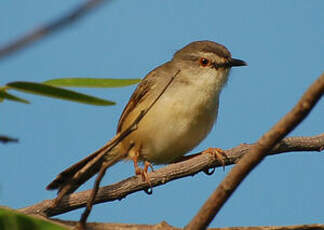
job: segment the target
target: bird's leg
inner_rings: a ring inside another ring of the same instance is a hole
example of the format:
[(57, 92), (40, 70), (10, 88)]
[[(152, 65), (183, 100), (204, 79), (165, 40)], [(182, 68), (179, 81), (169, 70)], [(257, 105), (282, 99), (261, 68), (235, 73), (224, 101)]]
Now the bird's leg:
[(135, 175), (142, 175), (142, 173), (143, 169), (138, 166), (138, 155), (139, 155), (137, 151), (131, 158), (133, 161), (135, 171)]
[(150, 178), (148, 174), (148, 170), (150, 167), (152, 172), (154, 171), (153, 167), (151, 163), (147, 161), (145, 161), (144, 164), (144, 168), (143, 173), (145, 181), (148, 182), (149, 186), (152, 188), (151, 182)]
[(228, 157), (224, 150), (223, 150), (219, 148), (209, 148), (207, 149), (203, 151), (202, 150), (202, 154), (210, 154), (216, 158), (216, 159), (220, 161), (223, 167), (223, 170), (225, 170), (225, 164), (226, 166), (224, 159), (228, 159)]
[(143, 175), (142, 175), (147, 183), (149, 184), (149, 188), (145, 189), (144, 188), (145, 193), (148, 193), (146, 194), (151, 195), (153, 191), (152, 187), (151, 180), (148, 174), (148, 170), (150, 167), (152, 171), (154, 171), (153, 167), (151, 163), (147, 161), (146, 162), (145, 160), (144, 165)]
[(148, 172), (148, 168), (151, 168), (151, 171), (154, 172), (154, 169), (152, 165), (149, 161), (145, 161), (144, 164), (144, 171)]
[(134, 164), (135, 172), (136, 175), (140, 175), (142, 176), (142, 180), (147, 182), (148, 183), (150, 187), (152, 187), (148, 173), (148, 169), (151, 168), (152, 171), (154, 171), (152, 166), (150, 162), (146, 161), (144, 163), (144, 169), (143, 169), (138, 166), (138, 161), (139, 153), (140, 152), (136, 151), (131, 158), (132, 158)]

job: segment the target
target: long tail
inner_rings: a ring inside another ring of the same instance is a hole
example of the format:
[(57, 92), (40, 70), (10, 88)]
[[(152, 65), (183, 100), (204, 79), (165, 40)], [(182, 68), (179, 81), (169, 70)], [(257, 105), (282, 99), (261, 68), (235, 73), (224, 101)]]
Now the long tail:
[(58, 195), (57, 199), (61, 200), (64, 195), (74, 192), (74, 191), (99, 171), (101, 167), (103, 162), (109, 165), (109, 167), (113, 165), (124, 158), (124, 154), (120, 153), (118, 145), (112, 149), (109, 142), (98, 150), (82, 160), (76, 163), (59, 174), (46, 188), (48, 190), (53, 190), (58, 189)]

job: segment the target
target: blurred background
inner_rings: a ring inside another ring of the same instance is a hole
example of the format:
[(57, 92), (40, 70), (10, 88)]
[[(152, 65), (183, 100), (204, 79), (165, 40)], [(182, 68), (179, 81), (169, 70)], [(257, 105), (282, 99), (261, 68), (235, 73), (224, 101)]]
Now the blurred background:
[[(39, 82), (60, 77), (90, 77), (143, 78), (149, 71), (172, 58), (173, 53), (190, 42), (198, 40), (212, 40), (225, 45), (231, 52), (233, 57), (243, 59), (248, 63), (248, 67), (233, 69), (230, 79), (221, 96), (218, 122), (209, 136), (193, 152), (201, 151), (209, 147), (231, 148), (241, 143), (253, 143), (276, 122), (289, 111), (308, 87), (324, 70), (324, 26), (323, 1), (303, 1), (299, 0), (275, 1), (256, 0), (250, 1), (217, 1), (209, 0), (199, 1), (189, 0), (129, 1), (122, 0), (109, 2), (74, 24), (26, 49), (0, 61), (0, 85), (15, 81), (34, 81)], [(119, 117), (135, 86), (116, 89), (82, 89), (78, 91), (116, 101), (118, 105), (107, 107), (92, 106), (12, 92), (31, 101), (30, 105), (6, 101), (0, 105), (0, 134), (19, 138), (19, 143), (0, 144), (0, 204), (15, 208), (22, 208), (55, 197), (55, 192), (46, 191), (45, 187), (59, 172), (100, 147), (114, 135)], [(324, 204), (323, 153), (307, 152), (283, 154), (267, 158), (252, 172), (226, 204), (212, 223), (211, 227), (266, 225), (286, 225), (324, 222), (323, 208)], [(142, 192), (130, 195), (124, 200), (96, 205), (88, 221), (154, 224), (163, 220), (178, 227), (184, 226), (194, 215), (230, 169), (226, 167), (225, 172), (218, 168), (212, 177), (200, 174), (172, 182), (154, 189), (153, 195), (149, 196)], [(64, 15), (82, 2), (77, 0), (63, 1), (11, 1), (0, 1), (0, 46), (47, 22)], [(324, 103), (323, 98), (304, 122), (289, 135), (319, 135), (324, 129)], [(134, 175), (132, 162), (122, 162), (108, 171), (101, 185), (107, 185)], [(57, 217), (78, 220), (82, 210), (77, 210)], [(92, 179), (80, 189), (91, 189), (93, 184)]]

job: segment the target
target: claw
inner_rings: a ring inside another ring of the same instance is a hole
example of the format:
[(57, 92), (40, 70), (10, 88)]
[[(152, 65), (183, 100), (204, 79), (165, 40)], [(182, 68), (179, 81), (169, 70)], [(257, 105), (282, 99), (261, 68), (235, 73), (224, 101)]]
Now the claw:
[[(224, 157), (227, 161), (228, 157), (227, 154), (222, 149), (218, 148), (209, 148), (205, 150), (201, 153), (204, 154), (209, 154), (213, 155), (216, 159), (220, 161), (223, 167), (223, 170), (225, 170), (225, 164), (226, 166), (224, 159)], [(207, 172), (203, 171), (208, 175), (211, 175), (209, 171), (207, 169)], [(213, 170), (211, 173), (212, 173), (215, 171)]]

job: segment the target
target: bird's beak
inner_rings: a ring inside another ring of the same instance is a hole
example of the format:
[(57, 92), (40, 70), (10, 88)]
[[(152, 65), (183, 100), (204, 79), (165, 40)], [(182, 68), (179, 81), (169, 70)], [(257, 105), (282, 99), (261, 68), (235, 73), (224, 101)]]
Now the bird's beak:
[(247, 63), (244, 61), (239, 59), (231, 58), (229, 62), (229, 66), (231, 67), (240, 66), (247, 66)]

